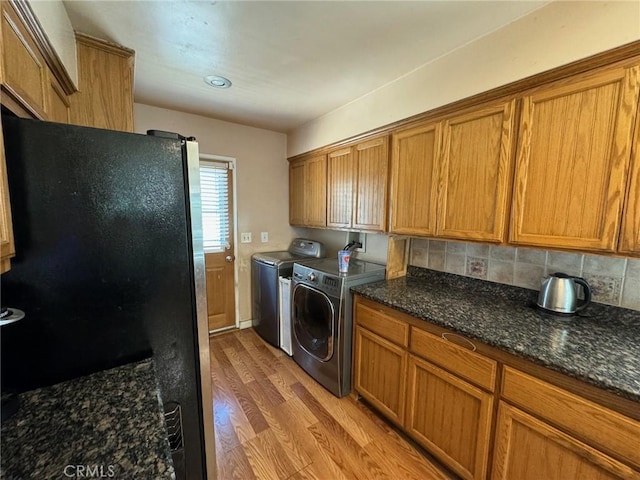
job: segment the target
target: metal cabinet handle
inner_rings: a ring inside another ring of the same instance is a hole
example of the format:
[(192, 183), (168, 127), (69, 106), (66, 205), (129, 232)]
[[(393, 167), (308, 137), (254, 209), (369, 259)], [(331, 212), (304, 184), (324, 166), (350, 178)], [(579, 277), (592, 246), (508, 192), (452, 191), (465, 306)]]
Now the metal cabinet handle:
[(442, 339), (448, 341), (452, 341), (447, 337), (452, 336), (454, 336), (460, 339), (461, 339), (470, 345), (473, 352), (475, 352), (477, 349), (476, 345), (466, 338), (460, 335), (453, 333), (448, 333), (446, 332), (441, 334)]

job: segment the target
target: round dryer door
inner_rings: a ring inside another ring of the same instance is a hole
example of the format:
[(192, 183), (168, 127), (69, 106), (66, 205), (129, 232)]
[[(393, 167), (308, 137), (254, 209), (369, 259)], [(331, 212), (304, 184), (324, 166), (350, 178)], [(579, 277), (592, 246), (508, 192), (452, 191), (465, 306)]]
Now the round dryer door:
[(308, 353), (319, 360), (324, 361), (331, 359), (334, 348), (334, 340), (335, 310), (333, 304), (328, 296), (319, 290), (303, 284), (297, 284), (294, 289), (291, 302), (292, 308), (292, 323), (294, 336), (299, 345)]

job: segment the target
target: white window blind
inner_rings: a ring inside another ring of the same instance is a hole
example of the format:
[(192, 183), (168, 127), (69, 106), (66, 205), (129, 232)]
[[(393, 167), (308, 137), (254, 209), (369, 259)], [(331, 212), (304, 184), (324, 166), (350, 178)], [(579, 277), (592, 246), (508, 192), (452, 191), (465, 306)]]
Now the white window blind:
[(207, 161), (200, 160), (200, 175), (202, 204), (204, 247), (205, 251), (212, 252), (223, 252), (229, 243), (230, 236), (229, 171), (229, 165), (223, 162)]

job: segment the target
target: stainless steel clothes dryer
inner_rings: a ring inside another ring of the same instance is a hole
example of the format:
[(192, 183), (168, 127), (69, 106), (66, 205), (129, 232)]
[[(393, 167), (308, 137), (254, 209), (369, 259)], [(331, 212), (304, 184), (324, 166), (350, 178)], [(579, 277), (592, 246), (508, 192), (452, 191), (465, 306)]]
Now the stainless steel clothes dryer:
[(298, 261), (310, 258), (319, 258), (324, 257), (324, 245), (316, 241), (298, 238), (292, 241), (287, 251), (264, 252), (254, 254), (251, 261), (252, 277), (252, 324), (256, 332), (266, 341), (276, 347), (280, 347), (280, 320), (279, 295), (280, 277), (291, 277), (294, 263)]
[(299, 261), (294, 264), (292, 281), (291, 302), (292, 342), (293, 358), (307, 373), (336, 396), (341, 397), (347, 395), (351, 390), (352, 346), (353, 327), (352, 314), (352, 302), (353, 296), (349, 290), (353, 286), (385, 280), (385, 265), (351, 259), (348, 273), (339, 274), (337, 257), (330, 259)]

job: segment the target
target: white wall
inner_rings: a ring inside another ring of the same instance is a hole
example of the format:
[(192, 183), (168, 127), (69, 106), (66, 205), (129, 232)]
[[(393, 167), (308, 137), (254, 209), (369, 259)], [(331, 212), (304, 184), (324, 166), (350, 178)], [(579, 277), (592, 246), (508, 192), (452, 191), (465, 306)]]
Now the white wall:
[[(286, 159), (286, 138), (284, 134), (231, 123), (191, 114), (140, 104), (134, 104), (135, 131), (143, 133), (150, 129), (156, 129), (176, 132), (186, 136), (196, 136), (201, 153), (226, 156), (236, 158), (238, 232), (252, 232), (254, 241), (250, 244), (236, 243), (236, 256), (239, 268), (238, 284), (240, 321), (251, 320), (251, 291), (250, 258), (255, 251), (269, 251), (286, 250), (295, 233), (288, 223), (288, 165)], [(260, 234), (263, 230), (269, 232), (269, 243), (260, 243)]]
[(426, 65), (408, 75), (290, 132), (288, 136), (288, 156), (299, 154), (435, 108), (612, 48), (640, 39), (640, 1), (616, 1), (602, 2), (576, 1), (550, 3), (519, 20)]
[(76, 88), (78, 84), (77, 64), (76, 45), (74, 31), (62, 1), (60, 0), (30, 0), (29, 4), (46, 34), (49, 41), (55, 50)]

